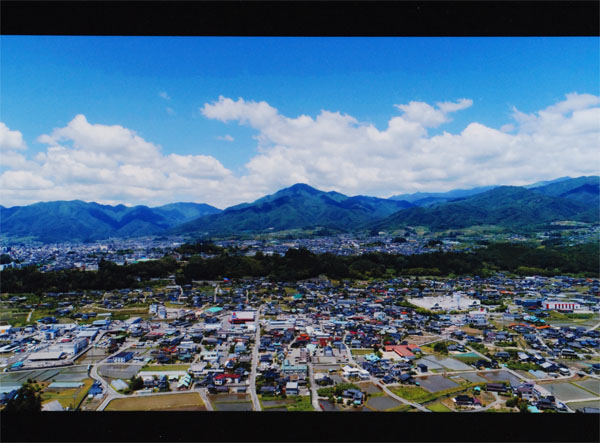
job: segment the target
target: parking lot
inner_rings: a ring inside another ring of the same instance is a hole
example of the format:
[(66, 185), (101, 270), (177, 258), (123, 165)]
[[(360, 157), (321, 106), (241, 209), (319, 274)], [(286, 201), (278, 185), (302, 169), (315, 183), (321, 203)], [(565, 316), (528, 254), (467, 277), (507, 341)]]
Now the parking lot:
[(107, 364), (99, 366), (98, 371), (99, 375), (110, 378), (117, 379), (129, 379), (138, 373), (142, 367), (142, 365), (130, 365), (124, 364), (120, 365), (110, 364)]

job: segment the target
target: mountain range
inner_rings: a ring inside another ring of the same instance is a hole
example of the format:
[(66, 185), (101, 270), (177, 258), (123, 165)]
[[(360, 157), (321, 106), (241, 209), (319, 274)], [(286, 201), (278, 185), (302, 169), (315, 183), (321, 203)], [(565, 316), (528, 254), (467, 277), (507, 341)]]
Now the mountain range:
[(221, 213), (201, 218), (184, 224), (175, 229), (175, 233), (197, 232), (227, 234), (272, 230), (270, 231), (319, 227), (347, 230), (364, 223), (385, 217), (413, 205), (407, 202), (363, 196), (349, 197), (336, 192), (324, 192), (303, 184), (296, 184), (255, 201), (251, 204), (246, 203), (228, 208)]
[(518, 228), (528, 226), (542, 225), (549, 222), (567, 220), (586, 222), (599, 222), (598, 199), (598, 177), (586, 178), (586, 184), (576, 186), (569, 189), (565, 186), (564, 191), (557, 195), (554, 190), (557, 183), (531, 189), (512, 186), (502, 186), (465, 198), (437, 204), (427, 207), (415, 207), (404, 210), (376, 222), (369, 226), (371, 229), (391, 230), (406, 226), (425, 226), (434, 230), (457, 229), (481, 225), (493, 225), (509, 228)]
[(110, 206), (76, 200), (67, 201), (41, 202), (26, 206), (18, 206), (7, 208), (0, 206), (0, 232), (5, 236), (49, 242), (71, 241), (90, 241), (104, 239), (111, 237), (136, 237), (159, 234), (168, 229), (199, 217), (220, 212), (220, 210), (207, 204), (189, 203), (175, 203), (153, 208), (145, 206), (128, 207), (124, 205)]
[[(81, 241), (97, 240), (112, 237), (134, 237), (164, 234), (224, 235), (281, 231), (293, 229), (308, 229), (321, 227), (341, 231), (366, 229), (377, 230), (393, 230), (408, 226), (424, 226), (434, 230), (450, 229), (481, 225), (494, 225), (513, 229), (534, 226), (554, 221), (567, 220), (598, 223), (600, 218), (600, 176), (564, 178), (527, 186), (500, 186), (451, 191), (444, 193), (420, 193), (397, 196), (387, 199), (365, 196), (347, 196), (337, 192), (324, 192), (304, 184), (297, 184), (261, 198), (251, 203), (244, 203), (221, 210), (206, 204), (190, 203), (175, 203), (153, 208), (145, 206), (127, 207), (123, 205), (113, 206), (77, 201), (58, 201), (6, 208), (0, 206), (0, 231), (3, 237), (54, 242), (70, 240)], [(422, 199), (431, 199), (423, 204)]]
[[(498, 187), (499, 186), (485, 186), (468, 189), (460, 189), (443, 192), (432, 193), (424, 192), (420, 192), (409, 194), (402, 194), (389, 197), (389, 199), (396, 200), (405, 200), (417, 206), (430, 206), (439, 203), (451, 201), (479, 194)], [(571, 177), (562, 177), (554, 180), (542, 181), (523, 186), (523, 187), (528, 189), (537, 188), (547, 185), (571, 179)]]

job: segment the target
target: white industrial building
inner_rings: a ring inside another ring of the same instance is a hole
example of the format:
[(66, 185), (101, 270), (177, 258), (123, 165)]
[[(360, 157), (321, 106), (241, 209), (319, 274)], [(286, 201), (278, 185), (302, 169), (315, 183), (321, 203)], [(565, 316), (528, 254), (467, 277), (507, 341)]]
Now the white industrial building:
[(36, 352), (29, 355), (28, 359), (33, 361), (44, 360), (58, 360), (62, 358), (65, 353), (62, 351), (44, 351), (42, 352)]
[(542, 306), (546, 309), (551, 310), (565, 310), (570, 311), (577, 310), (581, 309), (581, 305), (578, 303), (573, 301), (557, 300), (546, 300), (542, 302)]

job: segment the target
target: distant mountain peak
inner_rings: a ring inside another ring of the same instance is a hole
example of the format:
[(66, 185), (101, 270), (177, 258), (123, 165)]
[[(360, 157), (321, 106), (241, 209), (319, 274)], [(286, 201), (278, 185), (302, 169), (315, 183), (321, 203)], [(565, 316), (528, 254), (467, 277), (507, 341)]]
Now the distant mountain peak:
[(321, 191), (305, 183), (296, 183), (296, 184), (280, 190), (276, 192), (279, 193), (284, 193), (289, 191), (294, 192), (307, 192), (313, 194), (321, 193), (324, 191)]

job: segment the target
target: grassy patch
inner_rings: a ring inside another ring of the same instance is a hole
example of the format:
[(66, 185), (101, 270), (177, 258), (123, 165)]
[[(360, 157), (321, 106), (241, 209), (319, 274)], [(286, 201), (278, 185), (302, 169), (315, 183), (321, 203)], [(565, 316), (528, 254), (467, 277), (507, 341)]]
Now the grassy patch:
[(141, 371), (186, 371), (191, 366), (188, 364), (166, 364), (164, 365), (144, 365), (141, 369)]
[(464, 363), (469, 364), (474, 363), (481, 359), (481, 357), (477, 356), (476, 357), (464, 356), (460, 356), (452, 355), (452, 358), (456, 359)]
[(30, 310), (25, 311), (16, 309), (7, 309), (3, 307), (0, 311), (0, 324), (9, 324), (12, 326), (23, 326), (28, 315)]
[(93, 383), (93, 379), (87, 379), (81, 382), (84, 384), (81, 388), (55, 389), (47, 390), (43, 392), (41, 397), (43, 404), (57, 399), (63, 407), (74, 409), (78, 407), (85, 397), (89, 389)]
[(366, 355), (374, 353), (373, 349), (351, 349), (352, 356), (353, 355)]
[(590, 396), (598, 397), (599, 395), (595, 392), (588, 389), (583, 386), (580, 385), (573, 382), (569, 382), (569, 384), (570, 384), (585, 391), (590, 393), (592, 395)]
[(303, 397), (297, 396), (299, 397), (295, 397), (295, 402), (290, 404), (286, 405), (287, 410), (291, 412), (310, 411), (314, 411), (311, 401), (310, 396), (301, 396)]
[(451, 409), (450, 409), (446, 406), (440, 402), (437, 402), (427, 406), (427, 409), (431, 410), (433, 412), (451, 412)]
[(432, 394), (421, 387), (413, 386), (402, 386), (398, 387), (390, 388), (393, 393), (405, 399), (418, 402), (431, 396)]
[(411, 400), (423, 404), (465, 391), (476, 386), (482, 386), (486, 383), (471, 383), (467, 385), (462, 385), (441, 391), (431, 393), (420, 387), (412, 386), (403, 386), (389, 389), (394, 393), (399, 396), (408, 400)]
[(410, 405), (403, 404), (403, 405), (393, 408), (386, 410), (386, 412), (407, 412), (410, 410), (414, 408)]
[(199, 394), (197, 393), (184, 393), (182, 394), (146, 396), (126, 398), (121, 398), (113, 400), (109, 403), (105, 410), (108, 411), (137, 411), (166, 410), (176, 408), (193, 408), (199, 410), (205, 410), (205, 406)]

